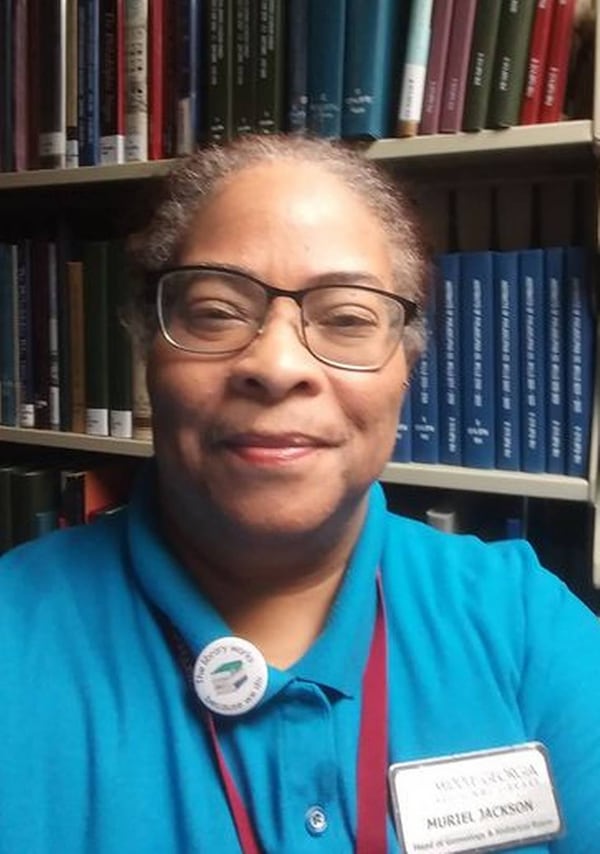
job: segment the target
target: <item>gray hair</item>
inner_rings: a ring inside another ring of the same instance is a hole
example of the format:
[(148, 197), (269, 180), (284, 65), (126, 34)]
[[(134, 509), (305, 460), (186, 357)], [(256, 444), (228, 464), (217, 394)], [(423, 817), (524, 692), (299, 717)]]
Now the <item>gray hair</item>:
[[(129, 324), (146, 345), (157, 327), (154, 312), (154, 289), (149, 284), (153, 274), (166, 267), (176, 265), (179, 252), (199, 209), (209, 202), (218, 186), (250, 166), (285, 160), (316, 164), (337, 177), (363, 200), (382, 225), (391, 246), (395, 288), (399, 294), (423, 304), (431, 277), (431, 261), (416, 208), (406, 189), (401, 187), (377, 164), (341, 143), (298, 136), (274, 135), (270, 136), (246, 135), (225, 146), (213, 145), (177, 160), (162, 182), (158, 201), (147, 227), (130, 237), (128, 247), (139, 283), (133, 301)], [(424, 346), (423, 323), (417, 322), (406, 329), (404, 345), (411, 364)]]

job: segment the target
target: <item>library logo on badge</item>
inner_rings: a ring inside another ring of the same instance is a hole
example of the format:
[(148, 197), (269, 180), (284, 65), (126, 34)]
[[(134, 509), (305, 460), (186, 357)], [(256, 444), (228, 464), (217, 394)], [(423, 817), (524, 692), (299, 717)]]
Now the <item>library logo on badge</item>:
[(201, 702), (210, 710), (219, 714), (232, 716), (246, 713), (256, 706), (264, 695), (268, 681), (268, 671), (266, 662), (260, 651), (250, 642), (242, 638), (232, 636), (215, 639), (201, 651), (196, 660), (193, 674), (194, 688)]

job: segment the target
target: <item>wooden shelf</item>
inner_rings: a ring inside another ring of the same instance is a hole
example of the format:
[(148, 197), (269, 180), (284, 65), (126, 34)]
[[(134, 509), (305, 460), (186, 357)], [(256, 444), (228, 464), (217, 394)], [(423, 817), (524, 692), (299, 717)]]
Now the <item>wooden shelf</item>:
[(46, 430), (4, 427), (0, 427), (0, 442), (13, 443), (36, 446), (40, 448), (48, 447), (76, 451), (85, 451), (141, 457), (149, 457), (153, 454), (152, 444), (148, 441), (120, 439), (109, 437), (99, 437), (82, 434)]

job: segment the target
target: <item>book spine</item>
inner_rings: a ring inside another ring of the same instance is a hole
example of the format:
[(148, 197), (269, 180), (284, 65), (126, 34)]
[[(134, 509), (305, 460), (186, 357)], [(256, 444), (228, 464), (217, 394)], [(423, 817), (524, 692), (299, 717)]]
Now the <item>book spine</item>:
[[(161, 156), (165, 158), (174, 157), (176, 152), (177, 118), (177, 75), (176, 71), (177, 63), (176, 51), (177, 39), (177, 23), (176, 6), (169, 2), (162, 2), (162, 36), (163, 50), (162, 73), (162, 128), (161, 133), (162, 143)], [(150, 113), (153, 108), (150, 103)], [(149, 97), (153, 97), (152, 90)]]
[(193, 151), (196, 141), (196, 134), (198, 66), (198, 29), (197, 4), (196, 0), (178, 0), (177, 7), (177, 106), (176, 151), (177, 155), (184, 155)]
[(546, 470), (553, 474), (565, 474), (565, 439), (567, 431), (566, 416), (566, 391), (565, 387), (566, 373), (565, 363), (566, 359), (565, 311), (563, 266), (564, 252), (561, 247), (553, 247), (545, 250), (546, 305), (544, 313), (546, 325), (546, 339), (547, 389), (546, 414), (547, 436), (546, 442), (547, 450)]
[(545, 382), (545, 364), (546, 354), (544, 312), (546, 304), (543, 259), (543, 249), (532, 249), (520, 251), (519, 262), (520, 294), (521, 300), (521, 323), (522, 429), (522, 470), (535, 473), (544, 472), (546, 467)]
[(65, 220), (60, 220), (58, 226), (56, 244), (57, 307), (58, 315), (58, 370), (60, 382), (59, 399), (60, 421), (60, 430), (69, 432), (72, 428), (72, 409), (70, 376), (71, 370), (70, 325), (70, 313), (67, 272), (67, 264), (70, 259), (71, 251), (71, 234), (70, 229)]
[(32, 0), (28, 6), (27, 47), (26, 65), (27, 69), (27, 105), (28, 123), (27, 146), (27, 161), (28, 169), (35, 169), (40, 168), (40, 153), (41, 101), (41, 53), (40, 49), (41, 33), (40, 0)]
[(35, 469), (15, 470), (12, 479), (13, 544), (16, 545), (34, 538), (56, 526), (56, 520), (53, 525), (51, 519), (58, 520), (59, 494), (58, 476), (56, 470), (49, 468)]
[(152, 416), (146, 380), (146, 366), (145, 357), (141, 350), (139, 341), (134, 340), (132, 346), (132, 361), (133, 413), (133, 438), (139, 440), (152, 441)]
[(412, 433), (412, 458), (414, 462), (429, 463), (439, 463), (439, 435), (438, 382), (438, 353), (435, 326), (436, 307), (435, 302), (436, 293), (432, 292), (427, 312), (427, 340), (425, 349), (413, 370), (410, 387), (411, 399)]
[(17, 254), (17, 245), (5, 244), (0, 244), (0, 423), (6, 426), (17, 426), (18, 420), (16, 385), (15, 311), (16, 307), (15, 299)]
[(82, 261), (69, 261), (66, 265), (66, 273), (69, 307), (69, 329), (70, 373), (69, 378), (71, 393), (71, 431), (78, 433), (85, 433), (86, 419), (86, 399), (85, 378), (86, 374), (85, 339), (83, 265)]
[(309, 0), (289, 0), (287, 9), (286, 22), (287, 45), (286, 54), (287, 67), (286, 72), (286, 96), (287, 128), (292, 133), (305, 133), (307, 125), (308, 83), (308, 67), (307, 63), (308, 41), (308, 8)]
[(65, 168), (66, 162), (66, 0), (45, 0), (39, 5), (40, 27), (41, 37), (39, 42), (40, 58), (40, 71), (43, 81), (40, 91), (39, 158), (40, 168)]
[(233, 0), (233, 68), (232, 99), (232, 118), (233, 132), (235, 136), (256, 132), (257, 85), (256, 81), (258, 42), (256, 30), (257, 13), (256, 0)]
[(49, 427), (53, 430), (60, 430), (61, 421), (60, 404), (60, 390), (61, 384), (59, 342), (58, 287), (57, 254), (57, 247), (55, 242), (50, 241), (47, 246), (48, 280), (48, 360), (49, 364), (48, 393), (49, 415)]
[(518, 252), (494, 253), (493, 259), (494, 271), (494, 314), (496, 355), (496, 467), (505, 470), (519, 471), (521, 467), (521, 451), (520, 447), (521, 433), (520, 381), (521, 371), (520, 350), (521, 328), (520, 324), (519, 261)]
[(529, 49), (529, 43), (536, 0), (512, 0), (503, 3), (500, 18), (487, 121), (488, 126), (493, 128), (510, 127), (518, 123)]
[(448, 52), (448, 58), (442, 94), (442, 104), (440, 116), (440, 132), (453, 133), (460, 131), (462, 124), (469, 61), (476, 9), (476, 0), (455, 0)]
[(79, 30), (78, 51), (79, 70), (78, 83), (79, 88), (78, 113), (79, 137), (79, 165), (90, 166), (100, 164), (100, 58), (99, 43), (100, 37), (99, 0), (80, 0), (78, 11), (78, 26)]
[(48, 240), (44, 237), (32, 239), (31, 248), (31, 307), (33, 371), (34, 405), (34, 427), (42, 429), (50, 429), (50, 382), (49, 309), (49, 263)]
[(121, 241), (113, 240), (108, 245), (107, 270), (107, 309), (108, 339), (110, 343), (110, 351), (108, 355), (109, 375), (109, 431), (111, 436), (124, 439), (133, 438), (132, 363), (131, 339), (123, 324), (123, 315), (129, 301), (131, 292), (124, 247)]
[(125, 63), (124, 40), (125, 33), (124, 4), (123, 0), (101, 0), (99, 25), (100, 43), (100, 62), (99, 71), (100, 77), (99, 94), (100, 116), (100, 163), (105, 164), (125, 163)]
[(438, 362), (439, 380), (439, 414), (440, 442), (439, 461), (446, 465), (462, 465), (462, 426), (461, 405), (462, 401), (460, 360), (460, 256), (456, 253), (446, 253), (439, 256), (438, 262), (439, 270), (436, 301), (437, 311)]
[(495, 357), (493, 311), (493, 263), (491, 251), (477, 252), (463, 252), (461, 256), (461, 342), (463, 409), (463, 465), (478, 468), (495, 468)]
[(538, 120), (542, 123), (559, 121), (564, 104), (576, 3), (575, 0), (556, 0), (548, 48), (547, 60), (544, 77), (542, 97)]
[(12, 166), (15, 171), (21, 171), (28, 168), (27, 156), (28, 120), (28, 69), (27, 65), (28, 19), (28, 6), (25, 0), (15, 0), (13, 14), (12, 84), (13, 118), (13, 161)]
[(567, 475), (587, 478), (590, 438), (594, 364), (594, 327), (587, 267), (588, 260), (586, 250), (579, 247), (567, 247), (565, 260), (566, 272), (566, 315), (567, 337), (566, 381), (568, 408), (567, 414), (568, 436), (567, 459)]
[[(396, 133), (398, 137), (416, 136), (421, 121), (432, 24), (432, 0), (423, 0), (411, 6), (399, 105), (398, 109)], [(374, 55), (378, 56), (377, 48)]]
[(79, 166), (78, 92), (79, 61), (78, 56), (78, 44), (79, 40), (78, 23), (78, 0), (67, 0), (66, 41), (66, 103), (65, 107), (66, 125), (66, 167), (73, 168)]
[(499, 24), (502, 0), (479, 0), (474, 25), (467, 80), (462, 128), (466, 131), (478, 131), (485, 127), (492, 77), (492, 71)]
[(0, 126), (0, 171), (13, 171), (14, 154), (13, 147), (14, 117), (13, 90), (14, 86), (13, 73), (13, 55), (14, 51), (13, 32), (13, 11), (12, 2), (0, 2), (0, 38), (1, 42), (0, 61), (0, 115), (2, 119)]
[(446, 66), (454, 0), (434, 0), (431, 29), (430, 44), (423, 98), (422, 115), (418, 133), (422, 135), (438, 133), (444, 75)]
[(19, 379), (19, 427), (33, 428), (35, 423), (33, 359), (32, 345), (31, 284), (31, 241), (28, 239), (18, 242), (17, 291), (18, 295)]
[(222, 143), (231, 139), (233, 130), (232, 125), (232, 102), (233, 44), (232, 21), (233, 13), (232, 0), (206, 0), (206, 8), (207, 70), (208, 78), (206, 82), (206, 134), (209, 142)]
[(162, 159), (165, 155), (164, 148), (164, 136), (163, 132), (165, 117), (166, 52), (168, 48), (168, 42), (167, 31), (165, 27), (165, 13), (163, 0), (154, 0), (149, 7), (148, 33), (148, 156), (150, 160)]
[(539, 112), (542, 98), (543, 80), (546, 63), (552, 18), (554, 11), (554, 0), (537, 0), (532, 29), (520, 115), (520, 124), (525, 125), (537, 123), (539, 119)]
[(392, 462), (409, 463), (412, 459), (412, 423), (411, 400), (411, 393), (409, 389), (404, 397), (397, 426), (395, 442), (392, 454)]
[(98, 436), (109, 436), (109, 378), (107, 296), (108, 279), (107, 264), (108, 246), (105, 241), (86, 241), (83, 247), (85, 366), (86, 414), (86, 433)]
[(283, 60), (284, 12), (282, 0), (256, 0), (258, 8), (256, 100), (256, 131), (261, 134), (274, 134), (282, 130), (283, 102)]
[(331, 0), (326, 4), (318, 0), (309, 0), (308, 75), (308, 130), (317, 137), (332, 138), (340, 138), (342, 129), (341, 113), (342, 109), (344, 69), (346, 0)]
[(126, 119), (125, 162), (144, 161), (148, 158), (148, 0), (126, 0), (125, 15), (126, 93), (125, 101)]

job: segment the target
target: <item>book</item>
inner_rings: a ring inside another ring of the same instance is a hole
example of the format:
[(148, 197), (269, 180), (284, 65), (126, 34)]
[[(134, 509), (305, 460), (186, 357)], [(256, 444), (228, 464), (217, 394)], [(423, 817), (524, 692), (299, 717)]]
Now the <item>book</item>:
[(439, 462), (448, 465), (462, 465), (462, 418), (461, 365), (460, 344), (461, 340), (460, 327), (461, 308), (460, 301), (460, 255), (456, 253), (444, 253), (438, 256), (439, 274), (437, 278), (436, 311), (436, 332), (438, 341), (439, 427)]
[(530, 249), (519, 252), (519, 284), (521, 307), (521, 398), (522, 436), (521, 451), (523, 471), (538, 473), (546, 470), (546, 353), (544, 313), (546, 309), (544, 267), (544, 255), (542, 249)]
[(469, 60), (477, 1), (473, 0), (454, 0), (453, 15), (449, 40), (447, 64), (443, 83), (439, 130), (444, 133), (452, 133), (460, 131), (462, 124)]
[(522, 98), (519, 123), (525, 125), (537, 123), (539, 119), (539, 113), (542, 97), (543, 84), (552, 18), (554, 12), (555, 0), (537, 0), (532, 27), (524, 89)]
[(520, 316), (519, 265), (519, 254), (515, 251), (493, 253), (494, 288), (494, 335), (496, 355), (495, 359), (496, 373), (495, 381), (496, 387), (496, 468), (504, 470), (518, 471), (521, 467), (521, 394), (520, 381), (522, 368), (520, 354), (521, 332)]
[(122, 460), (105, 462), (82, 467), (70, 467), (59, 470), (59, 487), (60, 491), (59, 516), (61, 527), (69, 527), (93, 522), (97, 516), (115, 507), (121, 507), (128, 500), (137, 464), (134, 460), (126, 458)]
[(57, 471), (51, 467), (41, 468), (18, 467), (11, 473), (12, 533), (12, 544), (16, 545), (32, 539), (58, 526), (59, 488)]
[(565, 311), (566, 337), (566, 378), (568, 443), (566, 453), (566, 468), (568, 476), (587, 477), (590, 439), (594, 365), (594, 323), (591, 302), (591, 290), (588, 278), (588, 253), (583, 247), (566, 247), (565, 255), (566, 306)]
[(410, 388), (411, 399), (412, 439), (412, 458), (414, 462), (429, 463), (439, 463), (439, 435), (438, 382), (438, 350), (435, 326), (436, 304), (436, 294), (434, 290), (430, 296), (426, 318), (426, 345), (412, 372)]
[(161, 0), (154, 0), (149, 6), (148, 29), (148, 156), (150, 160), (162, 159), (165, 155), (163, 130), (166, 118), (165, 114), (166, 100), (165, 94), (167, 75), (167, 52), (170, 46), (173, 51), (173, 45), (169, 45), (168, 22), (165, 16), (165, 3)]
[(492, 77), (492, 71), (502, 4), (502, 0), (479, 0), (475, 17), (467, 77), (462, 128), (466, 131), (477, 131), (485, 128)]
[(425, 520), (428, 525), (446, 533), (454, 533), (458, 532), (460, 527), (459, 522), (459, 514), (456, 508), (449, 506), (434, 506), (426, 509)]
[[(398, 137), (416, 136), (422, 115), (426, 76), (432, 25), (432, 8), (433, 0), (423, 0), (411, 5), (402, 77), (402, 81), (398, 111), (396, 133)], [(379, 56), (380, 50), (375, 46), (375, 57)], [(391, 76), (388, 70), (387, 79)]]
[(6, 426), (18, 426), (18, 343), (17, 268), (18, 261), (16, 244), (0, 244), (0, 423)]
[(77, 433), (86, 433), (85, 344), (84, 297), (83, 266), (82, 261), (66, 261), (66, 284), (68, 299), (69, 336), (70, 368), (67, 382), (70, 388), (70, 430)]
[(34, 427), (44, 429), (50, 429), (50, 356), (49, 333), (49, 278), (50, 274), (49, 251), (49, 242), (46, 236), (36, 236), (31, 242), (30, 262), (31, 280), (31, 333), (30, 350), (33, 363)]
[(286, 19), (286, 88), (285, 93), (287, 128), (290, 133), (305, 133), (307, 126), (308, 83), (308, 67), (307, 63), (308, 41), (308, 10), (309, 0), (288, 0)]
[(556, 0), (548, 46), (547, 59), (544, 74), (543, 88), (538, 120), (542, 123), (557, 121), (561, 118), (561, 112), (564, 104), (574, 19), (576, 4), (575, 0)]
[(395, 442), (392, 454), (392, 461), (406, 463), (412, 461), (412, 425), (411, 402), (411, 391), (409, 389), (404, 396), (399, 416), (399, 420), (397, 425)]
[[(13, 0), (12, 42), (13, 42), (11, 54), (12, 62), (12, 166), (14, 171), (22, 171), (28, 168), (28, 137), (29, 117), (28, 100), (29, 70), (27, 65), (28, 45), (28, 28), (29, 8), (26, 0)], [(11, 105), (5, 104), (6, 110)]]
[(177, 108), (176, 153), (180, 155), (191, 153), (196, 145), (198, 134), (199, 91), (198, 91), (200, 39), (198, 4), (197, 0), (177, 0), (176, 52)]
[[(397, 94), (395, 82), (400, 72), (398, 58), (401, 53), (400, 11), (399, 6), (405, 5), (404, 0), (399, 4), (390, 0), (374, 3), (363, 0), (347, 0), (343, 76), (342, 115), (341, 133), (343, 137), (373, 139), (392, 136), (394, 112), (397, 108)], [(425, 0), (424, 6), (431, 6), (431, 0)], [(418, 48), (415, 37), (414, 54)]]
[(0, 463), (0, 556), (11, 548), (13, 544), (12, 499), (12, 475), (17, 467), (11, 464), (4, 463)]
[[(41, 30), (40, 5), (39, 1), (28, 3), (26, 59), (25, 64), (27, 71), (26, 87), (27, 91), (26, 103), (27, 107), (27, 168), (32, 170), (40, 168), (40, 138), (41, 116), (41, 94), (42, 82), (41, 55), (39, 43)], [(65, 109), (65, 123), (66, 121), (66, 107)]]
[(58, 365), (59, 387), (59, 409), (60, 431), (70, 431), (72, 422), (71, 377), (70, 313), (70, 303), (68, 285), (67, 264), (71, 257), (72, 251), (72, 236), (71, 227), (62, 216), (58, 222), (56, 233), (56, 283), (58, 327)]
[(232, 137), (233, 129), (232, 105), (233, 41), (232, 33), (233, 21), (233, 13), (232, 0), (205, 0), (205, 22), (207, 61), (207, 78), (205, 82), (206, 111), (205, 120), (207, 141), (216, 143), (228, 141)]
[(92, 166), (101, 163), (100, 142), (101, 131), (100, 120), (100, 0), (79, 0), (78, 13), (78, 31), (79, 35), (77, 51), (78, 55), (78, 143), (79, 165)]
[(60, 390), (62, 382), (61, 371), (59, 332), (59, 306), (57, 258), (57, 247), (55, 241), (49, 240), (47, 246), (48, 280), (48, 393), (49, 427), (53, 430), (59, 430), (61, 425), (61, 415), (60, 408), (61, 394)]
[(503, 3), (500, 18), (490, 94), (487, 123), (490, 128), (510, 127), (518, 123), (529, 50), (530, 37), (536, 0), (511, 0)]
[(0, 171), (13, 171), (14, 159), (14, 104), (13, 91), (15, 82), (13, 57), (14, 53), (13, 26), (13, 8), (12, 1), (3, 0), (0, 4), (0, 38), (1, 42), (0, 59), (0, 112), (2, 119), (0, 126)]
[(494, 468), (496, 459), (495, 444), (495, 367), (496, 353), (494, 341), (493, 305), (493, 257), (490, 251), (475, 251), (461, 253), (461, 356), (463, 403), (463, 465), (478, 468)]
[(103, 164), (125, 163), (125, 140), (126, 136), (125, 117), (125, 11), (124, 0), (100, 0), (99, 19), (100, 60), (99, 67), (99, 105), (100, 161)]
[[(162, 42), (162, 61), (160, 69), (153, 53), (149, 68), (149, 153), (150, 159), (159, 159), (152, 155), (159, 151), (162, 158), (172, 158), (176, 155), (177, 138), (177, 17), (175, 4), (159, 0), (159, 4), (151, 4), (149, 23), (149, 50), (154, 50), (154, 32), (159, 29)], [(152, 82), (156, 73), (161, 77), (162, 105), (157, 105), (158, 92)], [(157, 110), (163, 114), (160, 120), (160, 143), (155, 137), (159, 116)], [(162, 6), (161, 22), (156, 22), (158, 10)], [(201, 73), (200, 86), (205, 83)], [(203, 130), (199, 126), (198, 133)], [(154, 112), (156, 122), (152, 117)]]
[(443, 82), (448, 50), (454, 0), (434, 0), (432, 12), (430, 42), (424, 89), (421, 121), (417, 132), (422, 135), (438, 133)]
[(133, 439), (148, 441), (152, 441), (152, 416), (146, 380), (146, 357), (142, 350), (139, 340), (134, 339), (132, 343), (132, 377), (133, 399)]
[(66, 132), (66, 168), (74, 168), (79, 166), (79, 140), (78, 117), (78, 83), (79, 71), (78, 48), (79, 37), (78, 24), (78, 0), (67, 0), (66, 39), (65, 110)]
[(317, 0), (309, 0), (308, 53), (308, 105), (307, 126), (309, 131), (318, 137), (340, 138), (342, 130), (342, 108), (344, 81), (344, 73), (346, 0), (329, 0), (328, 4)]
[(124, 313), (131, 297), (131, 289), (124, 246), (121, 240), (111, 240), (107, 248), (107, 327), (110, 350), (108, 356), (109, 378), (109, 435), (121, 438), (133, 438), (133, 415), (132, 352), (130, 335), (123, 322)]
[(255, 132), (257, 115), (257, 63), (258, 41), (256, 29), (257, 21), (257, 0), (233, 0), (233, 47), (232, 122), (233, 132), (236, 136)]
[(256, 131), (261, 134), (275, 134), (283, 129), (283, 86), (284, 16), (283, 0), (255, 0), (258, 6), (258, 26), (256, 94)]
[(544, 250), (546, 289), (546, 304), (544, 312), (546, 327), (546, 351), (547, 378), (546, 419), (547, 432), (546, 443), (547, 450), (546, 471), (553, 474), (566, 474), (565, 455), (567, 429), (566, 412), (566, 390), (565, 386), (566, 374), (565, 364), (566, 358), (564, 265), (564, 252), (562, 247), (551, 247)]
[(64, 168), (66, 164), (66, 0), (44, 0), (38, 5), (39, 25), (39, 34), (37, 42), (40, 74), (43, 81), (39, 93), (39, 164), (41, 168)]
[(125, 45), (126, 67), (125, 126), (126, 130), (125, 147), (125, 162), (138, 161), (147, 161), (148, 155), (148, 0), (125, 0)]
[(83, 243), (84, 340), (85, 350), (85, 371), (86, 433), (98, 436), (109, 436), (109, 409), (110, 403), (109, 380), (108, 325), (108, 245), (106, 241), (90, 241)]
[(31, 257), (31, 239), (25, 239), (18, 242), (17, 247), (17, 304), (18, 330), (18, 368), (19, 384), (18, 389), (19, 409), (18, 426), (25, 428), (33, 428), (35, 424), (34, 358), (33, 357), (32, 306)]

